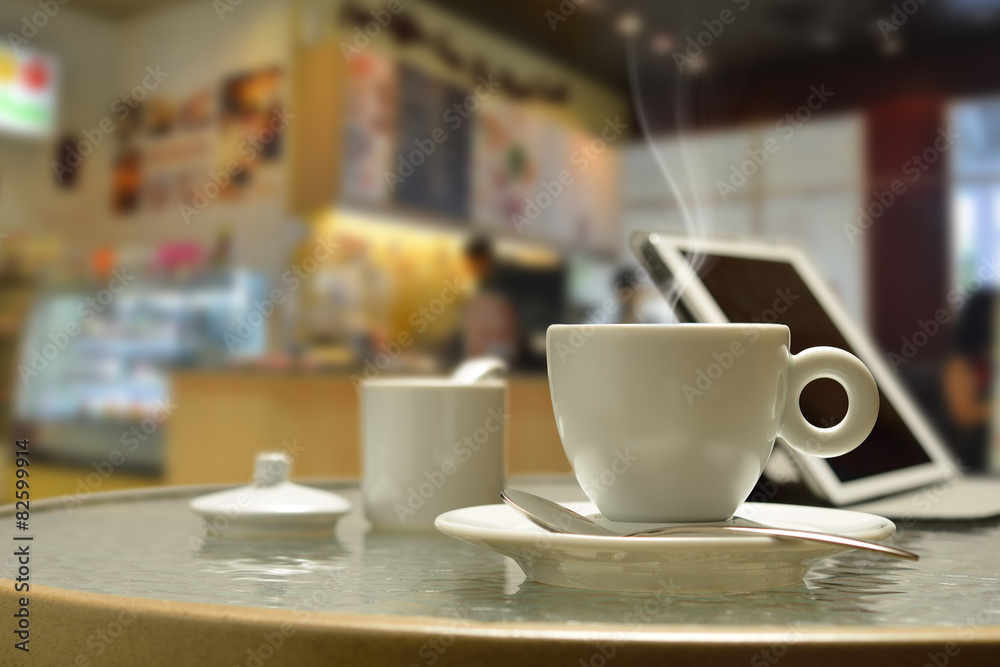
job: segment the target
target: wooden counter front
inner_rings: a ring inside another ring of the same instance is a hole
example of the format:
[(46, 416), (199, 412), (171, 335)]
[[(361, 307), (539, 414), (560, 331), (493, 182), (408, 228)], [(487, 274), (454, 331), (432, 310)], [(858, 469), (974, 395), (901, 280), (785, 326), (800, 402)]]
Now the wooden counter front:
[[(359, 478), (361, 474), (359, 397), (348, 376), (339, 374), (237, 371), (179, 372), (172, 375), (171, 397), (176, 407), (168, 422), (165, 484), (243, 483), (251, 479), (254, 453), (286, 449), (294, 458), (293, 477), (300, 478)], [(569, 465), (561, 446), (552, 411), (547, 378), (541, 375), (509, 377), (507, 398), (506, 463), (508, 475), (569, 472)]]

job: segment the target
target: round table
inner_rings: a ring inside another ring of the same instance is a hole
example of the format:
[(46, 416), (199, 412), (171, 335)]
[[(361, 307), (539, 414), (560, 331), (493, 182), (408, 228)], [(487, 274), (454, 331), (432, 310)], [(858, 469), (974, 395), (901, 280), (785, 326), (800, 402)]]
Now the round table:
[[(360, 494), (352, 483), (316, 484), (340, 492), (355, 505), (327, 539), (217, 539), (186, 506), (191, 497), (222, 487), (173, 487), (92, 495), (81, 503), (60, 498), (32, 503), (29, 531), (16, 530), (13, 506), (0, 509), (0, 540), (4, 541), (0, 607), (3, 664), (74, 665), (314, 665), (554, 664), (789, 665), (843, 664), (850, 660), (897, 665), (983, 664), (1000, 659), (1000, 579), (995, 557), (1000, 538), (999, 522), (908, 527), (891, 541), (922, 556), (916, 564), (849, 551), (818, 562), (799, 585), (763, 591), (692, 595), (615, 593), (555, 588), (527, 580), (513, 561), (485, 549), (432, 532), (372, 532), (360, 511)], [(583, 500), (579, 487), (570, 479), (515, 479), (509, 484), (561, 500)], [(24, 596), (29, 597), (30, 653), (14, 649), (18, 610)], [(15, 592), (19, 550), (29, 544), (30, 591)]]

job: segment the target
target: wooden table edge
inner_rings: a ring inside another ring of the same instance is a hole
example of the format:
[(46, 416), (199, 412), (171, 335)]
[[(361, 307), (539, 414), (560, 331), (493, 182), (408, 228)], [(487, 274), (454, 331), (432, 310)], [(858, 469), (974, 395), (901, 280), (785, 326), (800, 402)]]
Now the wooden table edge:
[[(933, 656), (946, 657), (948, 665), (995, 658), (1000, 647), (1000, 626), (780, 626), (632, 625), (612, 623), (485, 622), (441, 617), (354, 614), (185, 602), (83, 592), (32, 584), (30, 589), (31, 657), (46, 665), (137, 664), (149, 665), (198, 664), (249, 665), (281, 665), (341, 664), (430, 665), (446, 657), (441, 664), (548, 664), (570, 660), (569, 664), (628, 664), (669, 658), (672, 664), (732, 664), (747, 661), (752, 665), (842, 664), (846, 658), (889, 660), (897, 664), (924, 664)], [(7, 619), (0, 656), (24, 654), (13, 647), (10, 631), (20, 596), (11, 580), (0, 579), (0, 618)]]

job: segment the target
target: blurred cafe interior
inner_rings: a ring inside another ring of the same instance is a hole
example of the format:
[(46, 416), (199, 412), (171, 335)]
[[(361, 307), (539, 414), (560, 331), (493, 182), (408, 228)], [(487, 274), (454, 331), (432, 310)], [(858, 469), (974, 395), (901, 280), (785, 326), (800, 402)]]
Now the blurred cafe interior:
[[(589, 0), (478, 2), (455, 0), (8, 0), (0, 4), (0, 425), (12, 465), (14, 438), (31, 438), (34, 497), (168, 484), (241, 483), (250, 478), (255, 451), (293, 450), (296, 478), (356, 478), (360, 475), (358, 382), (382, 375), (447, 374), (464, 359), (490, 353), (509, 363), (506, 467), (512, 476), (569, 472), (553, 419), (546, 376), (545, 331), (554, 322), (670, 322), (674, 314), (638, 266), (627, 239), (636, 230), (796, 244), (808, 254), (859, 326), (868, 332), (967, 468), (1000, 466), (993, 443), (993, 293), (1000, 274), (1000, 67), (1000, 2), (993, 0), (908, 1), (732, 0), (681, 2)], [(13, 500), (12, 474), (1, 474), (0, 493)]]

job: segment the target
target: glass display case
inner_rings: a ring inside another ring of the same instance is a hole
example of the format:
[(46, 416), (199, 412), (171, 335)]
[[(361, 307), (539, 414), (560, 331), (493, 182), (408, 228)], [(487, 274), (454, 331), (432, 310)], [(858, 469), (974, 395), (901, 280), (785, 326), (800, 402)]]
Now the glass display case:
[(43, 287), (35, 303), (23, 341), (14, 382), (15, 417), (22, 432), (30, 432), (39, 455), (71, 463), (111, 461), (115, 467), (159, 473), (162, 467), (164, 426), (177, 406), (171, 403), (167, 371), (174, 366), (218, 366), (234, 358), (263, 354), (266, 341), (267, 319), (253, 308), (266, 297), (266, 280), (247, 271), (223, 271), (186, 279), (137, 278), (116, 294), (111, 286), (82, 284)]

